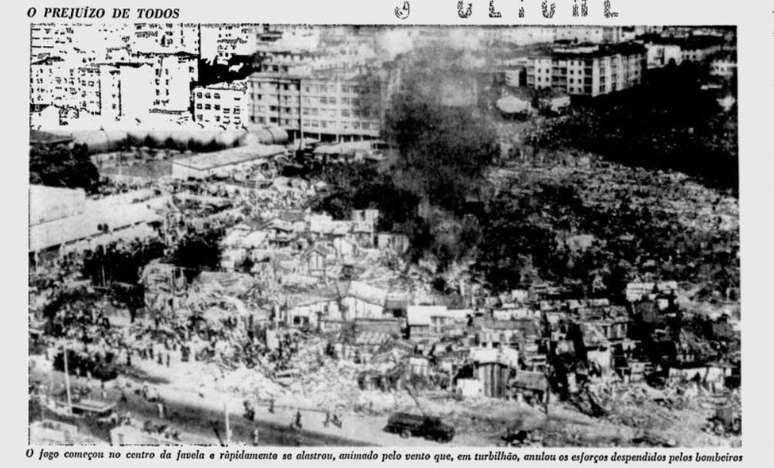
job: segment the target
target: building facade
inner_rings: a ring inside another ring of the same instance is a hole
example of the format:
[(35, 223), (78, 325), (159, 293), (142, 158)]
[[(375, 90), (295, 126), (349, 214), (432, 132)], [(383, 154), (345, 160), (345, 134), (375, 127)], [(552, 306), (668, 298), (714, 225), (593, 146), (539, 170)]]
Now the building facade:
[(526, 74), (527, 86), (535, 88), (555, 88), (563, 90), (572, 95), (595, 96), (607, 94), (636, 86), (641, 84), (646, 64), (645, 48), (640, 45), (632, 43), (598, 45), (594, 44), (555, 46), (550, 55), (533, 57), (529, 61)]
[(282, 75), (267, 73), (255, 73), (249, 77), (250, 97), (249, 123), (256, 126), (275, 125), (296, 136), (300, 134), (317, 138), (349, 141), (378, 137), (381, 129), (381, 116), (376, 112), (367, 110), (368, 103), (382, 99), (381, 89), (366, 89), (357, 76), (347, 77), (330, 73), (303, 75)]
[(197, 123), (209, 128), (220, 127), (226, 129), (243, 129), (248, 112), (248, 88), (247, 81), (241, 80), (232, 82), (215, 84), (207, 86), (194, 88), (193, 92), (194, 110), (194, 118)]

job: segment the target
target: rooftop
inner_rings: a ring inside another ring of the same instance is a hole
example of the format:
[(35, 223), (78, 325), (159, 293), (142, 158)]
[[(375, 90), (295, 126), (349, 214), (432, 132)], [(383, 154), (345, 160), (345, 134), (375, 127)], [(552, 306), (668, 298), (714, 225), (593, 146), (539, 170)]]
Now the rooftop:
[(586, 57), (601, 57), (619, 54), (624, 55), (645, 54), (645, 48), (642, 44), (635, 42), (622, 42), (620, 43), (590, 44), (586, 43), (574, 44), (557, 44), (552, 51), (552, 56), (569, 57), (579, 56)]
[(247, 162), (252, 160), (269, 158), (280, 155), (285, 153), (285, 148), (278, 145), (253, 145), (226, 149), (225, 150), (195, 155), (190, 157), (176, 160), (172, 163), (182, 166), (198, 170), (205, 170)]

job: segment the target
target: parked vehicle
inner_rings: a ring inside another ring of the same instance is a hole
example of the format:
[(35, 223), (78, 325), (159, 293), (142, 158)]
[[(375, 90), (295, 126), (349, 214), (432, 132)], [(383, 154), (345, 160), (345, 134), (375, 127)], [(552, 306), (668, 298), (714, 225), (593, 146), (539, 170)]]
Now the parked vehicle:
[(456, 433), (453, 427), (443, 422), (439, 417), (418, 415), (409, 413), (398, 412), (391, 415), (385, 428), (385, 431), (399, 434), (405, 438), (412, 437), (422, 437), (426, 439), (441, 442), (450, 442)]

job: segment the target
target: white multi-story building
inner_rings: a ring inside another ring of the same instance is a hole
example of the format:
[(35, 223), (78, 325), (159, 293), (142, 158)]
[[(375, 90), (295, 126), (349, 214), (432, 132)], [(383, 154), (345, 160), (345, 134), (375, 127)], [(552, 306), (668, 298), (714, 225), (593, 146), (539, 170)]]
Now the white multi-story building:
[(127, 26), (123, 24), (105, 23), (92, 24), (68, 23), (36, 23), (31, 25), (31, 61), (35, 62), (48, 57), (59, 57), (67, 61), (83, 65), (93, 62), (105, 61), (106, 51), (111, 48), (124, 46), (128, 43)]
[(676, 44), (662, 43), (652, 43), (646, 43), (647, 57), (647, 64), (648, 68), (661, 68), (671, 63), (677, 65), (679, 65), (682, 61), (682, 50), (680, 46)]
[(198, 80), (198, 56), (187, 53), (172, 53), (135, 54), (136, 60), (141, 63), (148, 63), (152, 66), (155, 76), (153, 80), (152, 90), (155, 94), (153, 105), (155, 109), (166, 111), (180, 112), (190, 110), (191, 102), (191, 83)]
[(58, 101), (61, 101), (64, 95), (66, 76), (69, 72), (69, 68), (61, 57), (46, 57), (30, 64), (30, 79), (31, 105), (36, 106), (46, 106), (51, 105)]
[(723, 37), (713, 36), (663, 37), (665, 36), (643, 36), (639, 41), (643, 43), (647, 50), (647, 62), (649, 68), (658, 68), (673, 63), (678, 65), (684, 61), (695, 62), (703, 62), (723, 49)]
[(200, 46), (200, 57), (206, 60), (225, 64), (235, 55), (249, 56), (255, 53), (258, 48), (258, 35), (262, 28), (253, 24), (215, 24), (213, 25), (201, 25)]
[(541, 43), (549, 43), (554, 41), (556, 37), (556, 28), (551, 26), (534, 26), (512, 27), (493, 27), (484, 28), (485, 38), (489, 41), (504, 42), (519, 45), (523, 45)]
[(596, 26), (592, 25), (588, 26), (573, 25), (571, 26), (556, 26), (554, 32), (556, 41), (568, 41), (582, 43), (614, 43), (622, 41), (623, 35), (623, 26)]
[(93, 65), (74, 67), (57, 57), (50, 57), (31, 64), (31, 105), (35, 108), (43, 108), (47, 106), (55, 106), (59, 108), (74, 110), (76, 115), (82, 112), (94, 115), (100, 115), (100, 73), (99, 66)]
[(531, 58), (527, 67), (526, 80), (528, 86), (536, 88), (554, 88), (563, 90), (572, 95), (597, 96), (633, 87), (641, 83), (646, 66), (645, 48), (636, 43), (621, 43), (619, 44), (587, 44), (555, 47), (550, 55)]
[(381, 86), (372, 86), (370, 90), (363, 85), (362, 76), (355, 74), (348, 75), (327, 71), (303, 75), (294, 75), (255, 73), (249, 77), (250, 93), (249, 124), (259, 126), (276, 125), (294, 135), (299, 135), (301, 129), (304, 135), (348, 141), (378, 137), (381, 130), (381, 114), (369, 105), (378, 102), (385, 98)]
[(248, 85), (246, 79), (234, 82), (214, 84), (209, 86), (197, 87), (193, 89), (194, 117), (196, 122), (206, 127), (217, 127), (227, 129), (239, 129), (244, 128), (248, 114)]
[(199, 32), (199, 25), (195, 24), (171, 23), (135, 23), (129, 39), (132, 51), (142, 53), (172, 53), (181, 52), (198, 56), (200, 51)]
[(145, 119), (155, 103), (155, 95), (153, 86), (154, 78), (154, 69), (150, 64), (132, 63), (111, 65), (107, 64), (101, 67), (101, 115), (106, 122), (122, 119)]
[(94, 115), (99, 115), (101, 111), (100, 74), (100, 67), (96, 65), (91, 65), (87, 66), (76, 68), (76, 84), (74, 98), (75, 106), (79, 111), (88, 113)]

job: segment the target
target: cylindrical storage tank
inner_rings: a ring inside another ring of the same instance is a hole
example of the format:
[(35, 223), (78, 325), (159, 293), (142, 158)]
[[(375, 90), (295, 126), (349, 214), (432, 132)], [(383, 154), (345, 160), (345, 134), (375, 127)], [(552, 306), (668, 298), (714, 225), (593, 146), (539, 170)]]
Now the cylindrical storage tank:
[(222, 132), (217, 136), (215, 141), (220, 144), (229, 147), (234, 146), (239, 143), (243, 136), (245, 132), (237, 130), (227, 130)]
[(264, 144), (268, 145), (275, 144), (285, 144), (289, 140), (287, 132), (277, 127), (266, 127), (247, 133), (243, 138), (242, 143), (243, 145), (252, 144)]

